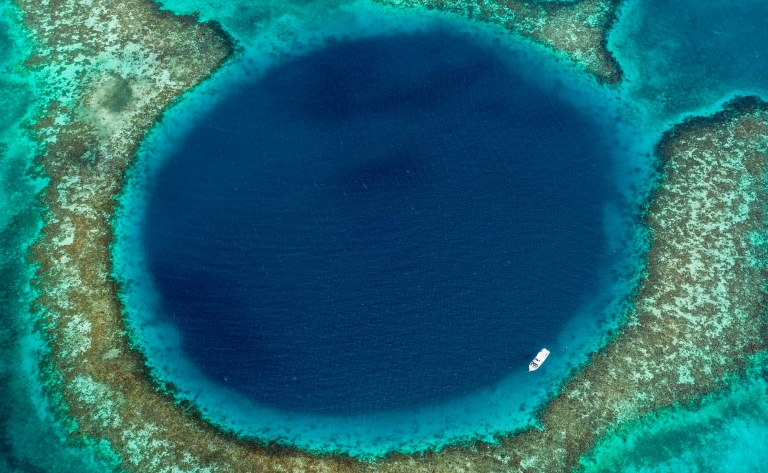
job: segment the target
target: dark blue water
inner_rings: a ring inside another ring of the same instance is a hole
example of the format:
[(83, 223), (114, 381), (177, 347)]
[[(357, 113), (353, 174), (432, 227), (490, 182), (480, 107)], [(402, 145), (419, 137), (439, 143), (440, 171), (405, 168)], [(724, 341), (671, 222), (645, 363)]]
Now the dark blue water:
[(149, 262), (166, 316), (180, 329), (188, 355), (209, 377), (261, 403), (286, 410), (349, 414), (434, 404), (492, 385), (511, 371), (525, 365), (541, 347), (553, 342), (576, 309), (597, 289), (597, 272), (608, 264), (603, 233), (603, 204), (614, 196), (607, 175), (609, 151), (587, 110), (579, 110), (507, 66), (494, 50), (459, 35), (436, 31), (339, 43), (272, 68), (262, 79), (243, 86), (207, 116), (162, 168), (148, 205), (145, 236)]

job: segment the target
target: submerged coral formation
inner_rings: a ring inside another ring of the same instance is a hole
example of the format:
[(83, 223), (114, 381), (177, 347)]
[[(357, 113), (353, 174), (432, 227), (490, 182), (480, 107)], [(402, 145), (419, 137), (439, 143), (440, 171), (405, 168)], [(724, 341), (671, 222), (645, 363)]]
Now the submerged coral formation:
[[(189, 402), (175, 403), (171, 387), (155, 385), (140, 354), (130, 347), (121, 315), (117, 286), (110, 277), (112, 229), (110, 222), (127, 171), (146, 132), (177, 97), (209, 76), (232, 54), (233, 45), (215, 24), (198, 24), (194, 17), (174, 17), (148, 0), (76, 1), (43, 2), (19, 0), (24, 22), (36, 40), (37, 52), (27, 61), (47, 102), (33, 124), (40, 143), (39, 165), (50, 181), (41, 198), (46, 210), (43, 230), (30, 256), (38, 268), (34, 282), (39, 326), (51, 347), (44, 368), (54, 400), (73, 440), (103, 445), (104, 457), (117, 470), (142, 471), (564, 471), (573, 468), (604, 432), (660, 407), (693, 400), (724, 385), (726, 376), (744, 372), (749, 354), (764, 349), (764, 257), (766, 152), (768, 144), (768, 107), (755, 99), (739, 99), (713, 117), (690, 120), (667, 133), (658, 149), (663, 165), (663, 178), (646, 215), (653, 239), (646, 274), (624, 330), (580, 372), (542, 412), (540, 427), (501, 440), (498, 445), (454, 446), (438, 453), (410, 456), (393, 455), (373, 464), (339, 456), (315, 456), (293, 449), (235, 438), (208, 425)], [(512, 3), (471, 12), (478, 16), (499, 15), (509, 27), (564, 53), (606, 82), (618, 81), (618, 68), (605, 55), (604, 40), (613, 6), (585, 0), (567, 4)]]
[(615, 84), (621, 82), (622, 74), (620, 66), (607, 48), (607, 35), (616, 18), (620, 0), (578, 0), (571, 2), (528, 1), (512, 0), (481, 0), (477, 1), (457, 0), (377, 0), (382, 3), (398, 7), (421, 7), (461, 15), (471, 19), (500, 26), (546, 47), (569, 59), (604, 83)]
[[(41, 237), (32, 250), (31, 259), (39, 266), (33, 283), (38, 293), (34, 305), (40, 316), (39, 326), (51, 344), (46, 363), (50, 393), (56, 398), (73, 437), (92, 439), (106, 433), (124, 463), (139, 465), (134, 456), (142, 452), (138, 447), (149, 431), (163, 432), (146, 420), (163, 415), (152, 410), (154, 404), (170, 407), (147, 383), (141, 358), (128, 347), (115, 286), (110, 275), (111, 219), (126, 168), (130, 164), (145, 133), (160, 118), (162, 111), (182, 93), (204, 79), (232, 54), (232, 45), (214, 25), (201, 25), (192, 17), (178, 18), (161, 11), (152, 1), (124, 2), (49, 2), (21, 1), (24, 25), (35, 34), (36, 51), (26, 62), (35, 75), (46, 109), (38, 111), (34, 127), (40, 144), (38, 162), (50, 181), (41, 198), (46, 211)], [(113, 437), (108, 427), (120, 427)], [(120, 415), (121, 409), (134, 415)]]

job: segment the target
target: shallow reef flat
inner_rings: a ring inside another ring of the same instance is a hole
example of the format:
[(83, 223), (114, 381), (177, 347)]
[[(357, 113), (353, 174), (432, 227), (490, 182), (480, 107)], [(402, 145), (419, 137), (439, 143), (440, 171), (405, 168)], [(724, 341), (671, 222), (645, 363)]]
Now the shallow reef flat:
[(765, 183), (768, 146), (768, 106), (754, 98), (738, 99), (714, 116), (689, 120), (666, 133), (658, 148), (664, 175), (645, 216), (653, 237), (646, 273), (622, 332), (581, 371), (572, 378), (541, 413), (541, 426), (500, 440), (498, 445), (476, 444), (413, 456), (393, 455), (376, 462), (363, 462), (340, 456), (315, 456), (290, 448), (260, 444), (226, 434), (207, 424), (189, 401), (175, 402), (172, 386), (158, 386), (146, 368), (141, 354), (131, 348), (122, 318), (117, 286), (111, 277), (111, 221), (126, 172), (146, 132), (178, 96), (206, 78), (233, 54), (234, 45), (214, 24), (198, 24), (194, 17), (174, 17), (148, 0), (19, 2), (24, 21), (38, 48), (28, 60), (45, 103), (32, 124), (40, 143), (38, 162), (49, 183), (41, 197), (45, 212), (43, 230), (29, 257), (38, 268), (32, 283), (38, 295), (33, 305), (50, 348), (43, 369), (60, 418), (73, 441), (96, 446), (112, 469), (127, 471), (382, 471), (391, 472), (474, 471), (569, 471), (603, 434), (658, 408), (678, 402), (687, 403), (722, 387), (747, 369), (751, 354), (765, 349), (764, 291)]
[(126, 168), (130, 164), (145, 133), (160, 117), (163, 110), (182, 93), (207, 77), (231, 55), (234, 47), (214, 25), (199, 24), (194, 17), (173, 17), (150, 1), (57, 1), (53, 2), (20, 1), (21, 20), (31, 33), (35, 50), (25, 63), (32, 72), (44, 107), (37, 111), (33, 126), (39, 145), (38, 163), (42, 173), (51, 180), (40, 198), (45, 209), (43, 230), (29, 257), (38, 267), (33, 283), (38, 295), (33, 305), (39, 316), (39, 326), (51, 347), (43, 368), (48, 382), (47, 388), (60, 410), (60, 417), (73, 437), (86, 440), (107, 438), (124, 462), (141, 471), (153, 471), (144, 464), (140, 469), (134, 455), (145, 454), (140, 446), (152, 431), (164, 432), (146, 419), (162, 418), (169, 405), (154, 392), (143, 375), (142, 360), (127, 345), (114, 283), (110, 280), (111, 219)]
[(567, 58), (594, 76), (599, 82), (607, 84), (618, 84), (622, 78), (622, 71), (619, 65), (607, 47), (607, 36), (617, 17), (620, 0), (581, 0), (563, 2), (506, 0), (376, 0), (382, 3), (400, 8), (419, 7), (460, 15), (470, 19), (500, 26), (546, 47)]

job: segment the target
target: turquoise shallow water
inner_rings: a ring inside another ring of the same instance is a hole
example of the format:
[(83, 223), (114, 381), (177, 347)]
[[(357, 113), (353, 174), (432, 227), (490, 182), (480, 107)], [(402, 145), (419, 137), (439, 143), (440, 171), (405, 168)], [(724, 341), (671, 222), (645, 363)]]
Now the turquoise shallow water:
[[(663, 2), (659, 0), (629, 0), (609, 40), (627, 74), (628, 85), (618, 94), (605, 93), (583, 78), (568, 72), (569, 66), (552, 62), (536, 48), (512, 41), (508, 46), (512, 55), (529, 66), (532, 74), (547, 71), (540, 77), (574, 101), (600, 106), (598, 113), (613, 117), (618, 113), (640, 125), (620, 131), (619, 135), (635, 137), (623, 143), (632, 159), (616, 161), (616, 173), (642, 190), (627, 193), (628, 202), (642, 195), (648, 184), (647, 162), (637, 156), (650, 149), (662, 130), (681, 116), (714, 109), (730, 96), (742, 92), (762, 92), (768, 85), (764, 1)], [(44, 183), (29, 176), (32, 148), (20, 132), (20, 123), (32, 104), (33, 87), (19, 71), (18, 60), (25, 52), (9, 21), (0, 21), (0, 66), (9, 73), (0, 76), (0, 102), (5, 112), (0, 118), (0, 266), (3, 281), (0, 302), (0, 342), (0, 471), (104, 471), (104, 465), (94, 465), (88, 452), (64, 446), (61, 429), (49, 415), (35, 364), (44, 350), (32, 330), (26, 281), (30, 275), (23, 256), (40, 223), (33, 199)], [(694, 409), (670, 409), (604, 442), (591, 458), (586, 471), (634, 471), (735, 472), (762, 471), (768, 456), (768, 388), (763, 380), (753, 380), (723, 395), (713, 397)], [(312, 50), (331, 34), (352, 36), (419, 29), (426, 19), (414, 15), (372, 15), (364, 5), (332, 11), (323, 2), (230, 2), (169, 0), (165, 6), (183, 14), (199, 10), (204, 18), (218, 19), (247, 46), (243, 59), (180, 104), (147, 142), (142, 159), (143, 170), (150, 176), (172, 138), (181, 138), (190, 123), (246, 74), (257, 75), (282, 51)], [(256, 433), (320, 451), (337, 448), (355, 453), (434, 446), (474, 436), (485, 438), (529, 423), (535, 409), (557, 385), (559, 378), (553, 375), (536, 388), (536, 401), (515, 409), (506, 404), (504, 386), (426, 414), (415, 430), (391, 432), (390, 418), (365, 418), (367, 436), (360, 445), (350, 432), (360, 423), (323, 419), (314, 424), (301, 417), (289, 418), (245, 403), (239, 406), (249, 415), (237, 418), (237, 410), (222, 410), (226, 392), (208, 392), (208, 416), (247, 431), (254, 415), (272, 426)], [(600, 343), (599, 330), (605, 330), (610, 318), (577, 319), (561, 343), (583, 353), (588, 346)], [(625, 209), (606, 209), (606, 227), (617, 250), (626, 250), (635, 237)], [(200, 376), (192, 367), (170, 356), (166, 360), (177, 363), (161, 373), (189, 381), (186, 392), (201, 392)], [(146, 343), (173, 348), (173, 329), (148, 322), (142, 328)], [(612, 279), (606, 278), (606, 297), (583, 309), (585, 313), (613, 308), (618, 301), (609, 296), (626, 291), (626, 286), (610, 287)], [(140, 214), (141, 182), (125, 200), (137, 199), (133, 206)], [(551, 360), (549, 367), (562, 375), (574, 366)], [(636, 273), (635, 267), (619, 267), (620, 281)], [(151, 296), (135, 302), (151, 307)], [(137, 294), (147, 296), (146, 288), (137, 287)], [(507, 408), (505, 417), (494, 414)], [(464, 413), (457, 423), (454, 413)]]
[(765, 42), (766, 34), (764, 19), (768, 13), (768, 4), (759, 0), (740, 1), (724, 0), (668, 2), (661, 0), (628, 0), (625, 5), (619, 21), (610, 36), (610, 45), (626, 73), (627, 83), (625, 94), (629, 100), (638, 104), (654, 120), (677, 121), (681, 115), (705, 112), (719, 108), (720, 104), (736, 94), (755, 94), (765, 96), (768, 86), (768, 49)]
[(41, 224), (39, 210), (35, 205), (35, 197), (45, 184), (44, 180), (32, 177), (31, 170), (34, 145), (25, 138), (20, 126), (33, 103), (34, 86), (26, 75), (21, 74), (20, 62), (26, 54), (27, 44), (19, 34), (18, 25), (12, 22), (15, 11), (7, 5), (0, 5), (0, 67), (8, 73), (0, 75), (0, 106), (4, 112), (0, 116), (0, 315), (0, 418), (0, 472), (104, 472), (104, 466), (95, 463), (91, 454), (81, 449), (65, 446), (63, 429), (53, 419), (49, 411), (49, 402), (43, 394), (37, 365), (44, 350), (42, 342), (32, 328), (29, 307), (32, 297), (27, 283), (34, 273), (25, 261), (27, 250)]
[(768, 456), (768, 384), (764, 378), (757, 376), (737, 385), (727, 392), (707, 397), (696, 409), (675, 408), (662, 411), (607, 438), (585, 459), (585, 473), (605, 473), (618, 471), (630, 473), (651, 472), (667, 473), (744, 472), (759, 472), (764, 471)]

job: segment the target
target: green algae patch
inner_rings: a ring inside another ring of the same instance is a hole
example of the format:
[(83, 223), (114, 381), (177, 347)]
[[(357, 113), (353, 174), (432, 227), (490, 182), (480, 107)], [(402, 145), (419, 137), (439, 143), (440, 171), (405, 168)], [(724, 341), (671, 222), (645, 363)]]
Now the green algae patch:
[[(33, 281), (40, 329), (51, 348), (43, 369), (49, 379), (48, 391), (74, 442), (101, 446), (106, 461), (125, 471), (301, 471), (305, 472), (568, 471), (606, 434), (660, 408), (700, 398), (746, 370), (745, 356), (765, 350), (765, 259), (766, 145), (768, 138), (768, 106), (754, 98), (736, 100), (715, 116), (686, 121), (666, 134), (658, 148), (664, 175), (645, 216), (653, 237), (646, 272), (623, 331), (562, 388), (561, 393), (542, 411), (540, 427), (500, 439), (498, 444), (476, 443), (413, 456), (393, 455), (371, 464), (340, 456), (315, 456), (297, 450), (234, 437), (210, 426), (190, 403), (176, 403), (172, 396), (154, 384), (141, 354), (130, 348), (115, 283), (111, 278), (112, 218), (125, 175), (144, 136), (171, 103), (222, 65), (233, 52), (231, 40), (215, 25), (198, 23), (195, 17), (175, 17), (147, 0), (37, 2), (18, 0), (25, 23), (36, 39), (36, 51), (27, 61), (46, 100), (32, 126), (40, 143), (39, 164), (50, 181), (39, 199), (46, 209), (42, 233), (29, 257), (38, 268)], [(467, 10), (465, 15), (484, 19), (493, 13), (507, 19), (501, 24), (563, 53), (606, 82), (617, 82), (621, 72), (598, 54), (616, 6), (585, 0), (569, 4), (506, 4), (488, 12)]]
[(608, 34), (617, 17), (620, 0), (578, 0), (569, 2), (532, 1), (518, 0), (376, 0), (381, 3), (400, 8), (424, 8), (463, 16), (473, 20), (495, 25), (540, 44), (572, 62), (592, 75), (600, 82), (606, 84), (618, 84), (622, 78), (621, 67), (608, 49)]

